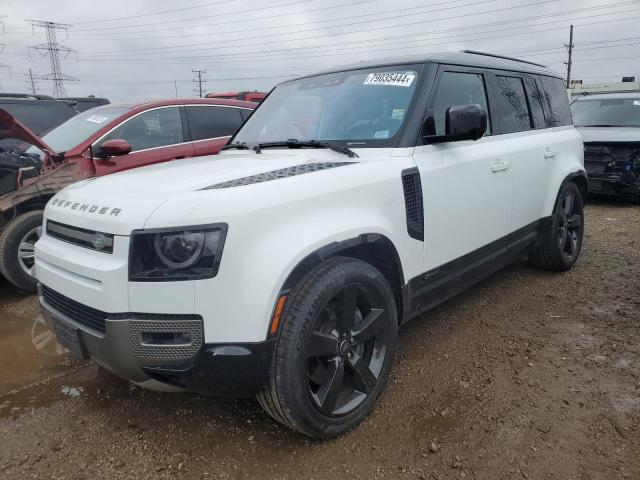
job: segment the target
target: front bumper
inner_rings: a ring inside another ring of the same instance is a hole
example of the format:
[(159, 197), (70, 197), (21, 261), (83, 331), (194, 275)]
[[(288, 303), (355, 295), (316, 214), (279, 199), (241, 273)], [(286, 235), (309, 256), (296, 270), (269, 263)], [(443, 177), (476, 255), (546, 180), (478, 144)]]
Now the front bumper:
[(224, 344), (204, 344), (202, 318), (196, 315), (178, 315), (135, 313), (108, 314), (80, 304), (56, 292), (52, 289), (41, 285), (38, 291), (44, 318), (62, 345), (69, 349), (74, 356), (85, 359), (89, 358), (119, 376), (141, 385), (156, 388), (167, 387), (218, 396), (244, 397), (256, 395), (266, 383), (270, 368), (275, 339), (254, 343)]
[(621, 174), (613, 173), (597, 174), (599, 173), (588, 173), (588, 180), (589, 192), (599, 194), (626, 195), (640, 195), (640, 177), (626, 177)]

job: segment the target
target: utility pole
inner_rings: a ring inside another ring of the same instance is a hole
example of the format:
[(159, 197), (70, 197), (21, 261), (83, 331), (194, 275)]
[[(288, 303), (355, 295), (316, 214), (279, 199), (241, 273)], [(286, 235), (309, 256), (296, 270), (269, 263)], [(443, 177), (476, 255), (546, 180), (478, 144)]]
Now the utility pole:
[(196, 74), (193, 79), (193, 83), (197, 83), (197, 87), (194, 91), (201, 99), (203, 96), (203, 83), (206, 83), (206, 79), (203, 79), (202, 74), (206, 74), (206, 70), (204, 70), (192, 69), (192, 73)]
[(568, 61), (565, 63), (567, 67), (566, 88), (567, 90), (571, 88), (571, 80), (572, 58), (572, 54), (574, 46), (573, 37), (573, 33), (574, 25), (570, 25), (570, 35), (569, 44), (564, 44), (568, 49)]
[(27, 85), (30, 89), (33, 95), (37, 95), (37, 80), (35, 79), (31, 69), (30, 67), (27, 74), (24, 75), (27, 77)]
[(68, 81), (78, 81), (76, 78), (63, 74), (61, 68), (60, 61), (60, 57), (67, 57), (69, 54), (78, 52), (57, 42), (56, 34), (57, 30), (64, 30), (66, 34), (71, 25), (53, 22), (36, 20), (29, 20), (35, 33), (35, 27), (41, 27), (45, 29), (47, 38), (47, 42), (29, 47), (29, 48), (37, 51), (44, 56), (48, 56), (50, 61), (51, 73), (39, 77), (40, 79), (53, 81), (53, 93), (55, 97), (62, 97), (66, 96), (66, 91), (63, 82)]

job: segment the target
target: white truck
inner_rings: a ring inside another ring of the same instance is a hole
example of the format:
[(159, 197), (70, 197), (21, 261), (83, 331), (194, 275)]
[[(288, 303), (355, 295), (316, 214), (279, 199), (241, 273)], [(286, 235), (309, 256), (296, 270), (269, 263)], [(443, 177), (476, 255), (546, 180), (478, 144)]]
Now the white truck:
[(233, 396), (254, 396), (276, 421), (317, 439), (336, 436), (359, 424), (371, 410), (387, 380), (396, 348), (398, 327), (516, 260), (527, 258), (544, 269), (567, 270), (578, 260), (583, 236), (583, 201), (588, 191), (580, 135), (575, 131), (561, 78), (540, 65), (478, 52), (459, 53), (358, 65), (287, 81), (277, 86), (239, 130), (221, 155), (156, 165), (77, 183), (57, 193), (45, 207), (43, 233), (34, 250), (44, 316), (62, 344), (72, 352), (142, 386)]

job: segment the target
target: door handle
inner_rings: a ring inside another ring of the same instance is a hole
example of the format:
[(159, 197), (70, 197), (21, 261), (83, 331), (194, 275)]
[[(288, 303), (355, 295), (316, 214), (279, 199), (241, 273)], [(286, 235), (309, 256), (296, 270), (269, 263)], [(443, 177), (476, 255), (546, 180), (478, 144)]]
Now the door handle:
[(509, 169), (510, 165), (510, 162), (497, 159), (494, 163), (491, 168), (491, 172), (494, 173), (498, 173), (505, 170)]
[(549, 149), (547, 149), (544, 154), (544, 158), (547, 159), (551, 159), (555, 158), (556, 154), (555, 152)]

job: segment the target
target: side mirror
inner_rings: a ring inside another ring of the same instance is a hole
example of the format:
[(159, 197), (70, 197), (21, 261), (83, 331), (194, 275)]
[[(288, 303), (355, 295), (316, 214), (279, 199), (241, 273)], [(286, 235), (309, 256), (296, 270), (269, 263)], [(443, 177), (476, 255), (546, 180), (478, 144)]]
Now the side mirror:
[(425, 140), (429, 143), (438, 143), (454, 141), (471, 140), (478, 140), (485, 134), (487, 127), (487, 114), (483, 107), (477, 104), (470, 104), (449, 107), (445, 114), (445, 135), (424, 136)]
[(106, 158), (125, 155), (131, 152), (131, 145), (126, 140), (120, 139), (112, 139), (108, 140), (101, 144), (96, 154), (97, 158)]

